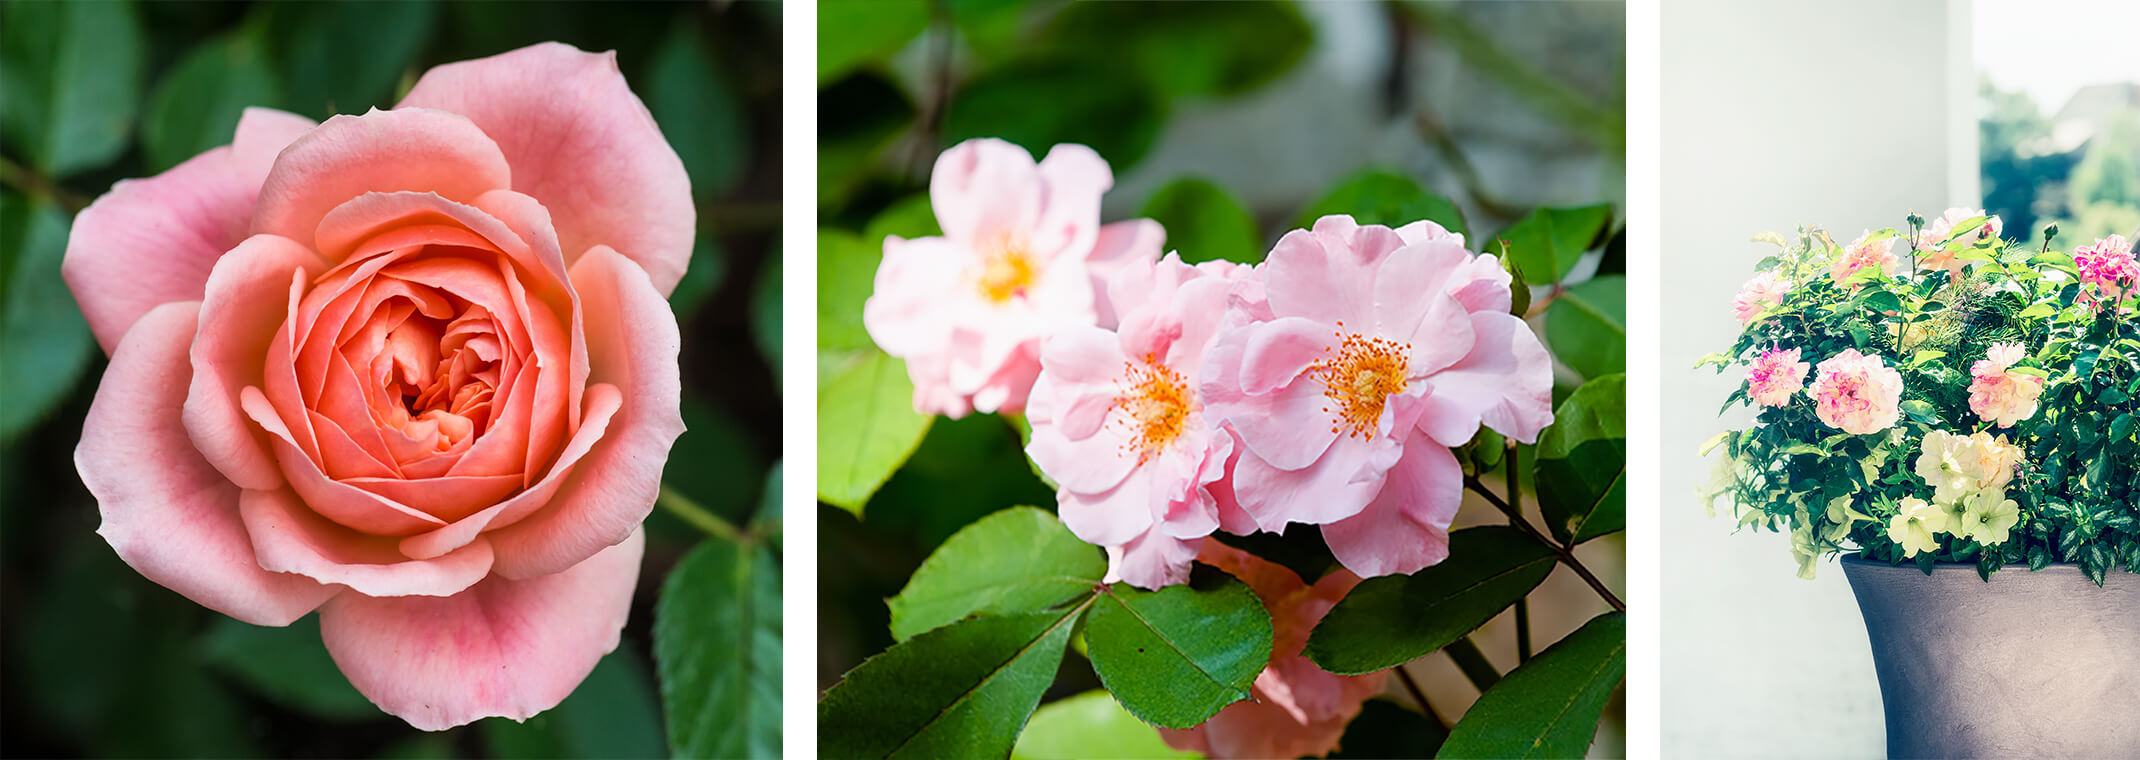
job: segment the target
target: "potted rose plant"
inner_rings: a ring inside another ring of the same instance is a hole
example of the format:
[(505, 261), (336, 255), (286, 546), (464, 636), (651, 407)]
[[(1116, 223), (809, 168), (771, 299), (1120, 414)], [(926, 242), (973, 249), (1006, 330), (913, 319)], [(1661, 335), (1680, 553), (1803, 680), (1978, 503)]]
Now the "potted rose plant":
[(1789, 532), (1801, 577), (1812, 578), (1818, 557), (1839, 555), (1864, 613), (1885, 705), (1891, 756), (2122, 755), (2140, 746), (2140, 690), (2140, 575), (2140, 441), (2134, 437), (2140, 396), (2140, 321), (2133, 312), (2140, 267), (2126, 238), (2115, 235), (2063, 252), (2051, 248), (2055, 227), (2035, 250), (2003, 239), (1999, 217), (1956, 208), (1930, 222), (1912, 214), (1905, 228), (1870, 231), (1842, 244), (1821, 229), (1802, 229), (1794, 240), (1771, 232), (1754, 239), (1778, 246), (1734, 300), (1742, 335), (1728, 350), (1701, 358), (1698, 366), (1745, 367), (1746, 380), (1724, 406), (1746, 404), (1758, 414), (1751, 428), (1723, 432), (1703, 447), (1721, 452), (1721, 475), (1709, 499), (1729, 498), (1743, 527)]

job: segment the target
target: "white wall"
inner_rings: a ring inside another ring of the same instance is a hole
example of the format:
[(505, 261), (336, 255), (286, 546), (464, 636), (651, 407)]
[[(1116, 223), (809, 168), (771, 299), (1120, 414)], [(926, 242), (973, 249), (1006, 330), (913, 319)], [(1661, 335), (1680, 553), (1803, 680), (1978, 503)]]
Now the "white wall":
[(1950, 171), (1969, 132), (1954, 129), (1954, 118), (1974, 119), (1952, 77), (1969, 77), (1967, 6), (1947, 0), (1746, 2), (1665, 0), (1662, 10), (1662, 363), (1662, 742), (1669, 757), (1878, 757), (1885, 750), (1881, 704), (1861, 617), (1840, 567), (1823, 562), (1816, 582), (1797, 579), (1786, 535), (1734, 531), (1731, 517), (1706, 518), (1694, 494), (1712, 470), (1695, 448), (1726, 425), (1742, 429), (1751, 417), (1742, 411), (1719, 420), (1715, 411), (1743, 375), (1690, 370), (1698, 356), (1727, 347), (1739, 332), (1729, 302), (1765, 249), (1747, 238), (1765, 230), (1791, 234), (1800, 223), (1820, 223), (1845, 240), (1868, 228), (1899, 225), (1910, 210), (1935, 217), (1951, 200)]

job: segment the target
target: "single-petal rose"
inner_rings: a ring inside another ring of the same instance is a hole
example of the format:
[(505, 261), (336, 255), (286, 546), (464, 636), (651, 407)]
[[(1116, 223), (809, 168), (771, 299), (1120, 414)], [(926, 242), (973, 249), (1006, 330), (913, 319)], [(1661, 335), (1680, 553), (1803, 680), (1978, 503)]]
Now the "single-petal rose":
[(1111, 548), (1111, 575), (1147, 589), (1185, 580), (1195, 546), (1184, 544), (1220, 527), (1219, 500), (1209, 486), (1224, 477), (1234, 448), (1233, 434), (1206, 422), (1197, 381), (1205, 350), (1217, 333), (1232, 285), (1250, 274), (1250, 267), (1219, 261), (1191, 267), (1170, 253), (1163, 261), (1126, 263), (1109, 281), (1109, 301), (1121, 310), (1118, 330), (1086, 326), (1066, 328), (1046, 341), (1027, 411), (1032, 430), (1027, 450), (1041, 470), (1058, 483), (1059, 516), (1083, 540)]
[(1809, 392), (1815, 399), (1817, 417), (1828, 425), (1853, 434), (1873, 433), (1892, 427), (1899, 419), (1899, 406), (1902, 381), (1899, 372), (1885, 365), (1880, 355), (1863, 355), (1855, 349), (1846, 350), (1818, 364), (1816, 378)]
[(1830, 279), (1840, 287), (1853, 275), (1862, 269), (1874, 268), (1884, 276), (1892, 275), (1898, 263), (1893, 250), (1896, 240), (1892, 237), (1875, 240), (1870, 239), (1872, 234), (1868, 231), (1843, 248), (1843, 254), (1829, 264)]
[(1948, 241), (1957, 225), (1970, 219), (1987, 215), (1985, 209), (1949, 208), (1939, 218), (1929, 221), (1921, 232), (1918, 241), (1919, 254), (1917, 264), (1920, 269), (1928, 271), (1947, 270), (1954, 277), (1959, 277), (1967, 262), (1958, 260), (1957, 256), (1963, 249), (1976, 241), (1997, 239), (2000, 235), (2004, 225), (1999, 216), (1991, 215), (1970, 234), (1961, 240)]
[(1278, 531), (1291, 522), (1324, 525), (1324, 540), (1347, 567), (1364, 576), (1414, 572), (1447, 557), (1447, 530), (1461, 495), (1460, 473), (1447, 449), (1467, 442), (1482, 424), (1527, 443), (1551, 420), (1551, 360), (1529, 327), (1508, 312), (1507, 273), (1462, 248), (1459, 239), (1423, 222), (1397, 231), (1333, 215), (1283, 237), (1253, 279), (1238, 286), (1228, 319), (1247, 323), (1223, 332), (1207, 353), (1199, 380), (1208, 418), (1234, 427), (1244, 448), (1230, 481), (1241, 508), (1264, 530)]
[(2085, 285), (2080, 292), (2079, 303), (2094, 304), (2098, 307), (2117, 304), (2140, 283), (2140, 262), (2136, 262), (2132, 247), (2123, 236), (2115, 234), (2075, 250), (2074, 259), (2081, 280)]
[(2045, 384), (2045, 378), (2034, 374), (2010, 371), (2011, 367), (2025, 355), (2023, 347), (2017, 343), (1998, 343), (1988, 349), (1987, 358), (1973, 364), (1969, 399), (1970, 409), (1980, 417), (2000, 427), (2009, 427), (2034, 415)]
[(334, 117), (319, 125), (279, 111), (247, 110), (229, 147), (214, 149), (156, 177), (122, 182), (76, 218), (62, 273), (111, 358), (74, 459), (104, 518), (99, 533), (143, 575), (204, 605), (253, 624), (280, 626), (320, 608), (323, 639), (341, 669), (374, 704), (431, 731), (494, 715), (522, 720), (559, 703), (616, 643), (637, 580), (640, 524), (651, 509), (669, 448), (681, 431), (678, 326), (664, 299), (688, 263), (695, 221), (683, 167), (616, 68), (614, 57), (550, 43), (430, 70), (397, 109)]
[(1748, 378), (1750, 397), (1758, 405), (1771, 407), (1784, 405), (1803, 388), (1804, 382), (1811, 365), (1800, 360), (1800, 349), (1795, 348), (1786, 350), (1771, 349), (1762, 353), (1749, 368)]
[(1126, 262), (1148, 262), (1158, 258), (1165, 234), (1154, 221), (1138, 220), (1101, 226), (1099, 219), (1100, 196), (1113, 184), (1110, 168), (1093, 150), (1080, 145), (1057, 145), (1037, 164), (1024, 148), (996, 139), (973, 139), (953, 147), (938, 158), (930, 182), (931, 204), (944, 235), (912, 239), (888, 236), (872, 293), (864, 307), (864, 324), (878, 347), (907, 362), (917, 410), (957, 418), (971, 411), (1020, 413), (1040, 370), (1040, 344), (1051, 335), (1075, 327), (1114, 327), (1114, 310), (1102, 292), (1107, 276)]
[(1174, 748), (1199, 752), (1211, 758), (1272, 758), (1321, 757), (1336, 749), (1348, 723), (1360, 713), (1365, 700), (1383, 691), (1388, 671), (1345, 677), (1323, 671), (1301, 653), (1312, 629), (1361, 579), (1352, 573), (1338, 568), (1310, 586), (1291, 570), (1215, 541), (1206, 541), (1196, 559), (1242, 579), (1260, 596), (1273, 620), (1273, 648), (1270, 662), (1251, 687), (1251, 699), (1230, 705), (1200, 725), (1185, 730), (1159, 729), (1163, 739)]
[(1781, 304), (1791, 285), (1788, 280), (1771, 271), (1758, 274), (1744, 283), (1740, 291), (1735, 295), (1733, 306), (1734, 315), (1743, 326), (1754, 321), (1767, 309)]

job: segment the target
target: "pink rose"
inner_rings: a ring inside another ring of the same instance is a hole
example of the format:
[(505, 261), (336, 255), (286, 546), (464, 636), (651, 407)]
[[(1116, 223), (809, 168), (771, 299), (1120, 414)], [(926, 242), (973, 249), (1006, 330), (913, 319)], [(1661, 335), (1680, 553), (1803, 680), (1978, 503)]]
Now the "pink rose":
[(888, 354), (906, 360), (917, 410), (956, 418), (971, 412), (1021, 412), (1040, 368), (1040, 345), (1047, 336), (1072, 326), (1114, 326), (1113, 312), (1100, 291), (1108, 275), (1124, 261), (1157, 259), (1165, 231), (1151, 219), (1100, 225), (1100, 196), (1113, 184), (1110, 168), (1094, 151), (1081, 145), (1058, 145), (1037, 165), (1022, 147), (994, 139), (975, 139), (956, 145), (938, 158), (930, 181), (931, 204), (944, 235), (909, 240), (888, 236), (872, 293), (864, 308), (864, 323), (873, 340)]
[(1887, 429), (1899, 421), (1899, 396), (1903, 385), (1898, 371), (1885, 366), (1879, 355), (1865, 355), (1854, 349), (1846, 350), (1818, 364), (1816, 378), (1810, 392), (1815, 399), (1817, 416), (1826, 424), (1852, 434), (1867, 434)]
[(1844, 247), (1843, 255), (1830, 263), (1830, 275), (1833, 282), (1840, 287), (1853, 274), (1868, 267), (1874, 267), (1884, 276), (1893, 275), (1897, 260), (1892, 250), (1896, 240), (1892, 237), (1868, 243), (1871, 233), (1867, 232)]
[[(1123, 311), (1117, 331), (1088, 325), (1067, 328), (1046, 341), (1041, 356), (1042, 368), (1027, 409), (1032, 431), (1027, 452), (1057, 484), (1060, 518), (1081, 539), (1110, 549), (1110, 576), (1150, 590), (1186, 580), (1197, 542), (1227, 521), (1236, 533), (1254, 532), (1255, 524), (1230, 503), (1230, 493), (1221, 485), (1235, 446), (1232, 432), (1207, 423), (1198, 391), (1198, 371), (1209, 343), (1218, 332), (1232, 285), (1250, 275), (1251, 267), (1220, 261), (1190, 267), (1172, 253), (1159, 262), (1126, 263), (1109, 281), (1109, 300)], [(1229, 496), (1223, 508), (1235, 516), (1222, 521), (1219, 493)]]
[(677, 323), (663, 299), (689, 264), (695, 216), (683, 167), (607, 55), (550, 43), (428, 71), (396, 110), (337, 116), (319, 125), (283, 112), (248, 109), (230, 146), (211, 150), (153, 178), (121, 182), (75, 219), (63, 273), (110, 359), (74, 459), (102, 514), (100, 533), (141, 574), (206, 606), (252, 624), (283, 626), (317, 608), (327, 649), (355, 687), (383, 709), (429, 731), (498, 715), (521, 720), (558, 704), (618, 641), (638, 574), (644, 518), (654, 503), (666, 454), (680, 431)]
[[(1937, 219), (1930, 221), (1920, 233), (1917, 245), (1921, 252), (1917, 265), (1924, 270), (1948, 270), (1952, 277), (1959, 277), (1966, 262), (1955, 260), (1959, 250), (1944, 249), (1942, 245), (1952, 235), (1955, 226), (1967, 220), (1986, 215), (1985, 209), (1969, 209), (1957, 207), (1948, 209)], [(2001, 218), (1993, 214), (1969, 236), (1974, 240), (1984, 240), (1999, 237), (2003, 226)]]
[(1790, 282), (1773, 272), (1762, 272), (1744, 283), (1734, 299), (1733, 308), (1735, 317), (1744, 325), (1750, 324), (1767, 309), (1780, 305), (1791, 286)]
[(1207, 353), (1199, 384), (1209, 419), (1232, 424), (1244, 446), (1231, 481), (1238, 503), (1263, 530), (1280, 531), (1288, 523), (1321, 524), (1324, 540), (1346, 567), (1363, 576), (1410, 573), (1447, 558), (1447, 531), (1461, 498), (1461, 471), (1449, 448), (1467, 442), (1482, 424), (1527, 443), (1551, 420), (1551, 360), (1526, 323), (1510, 314), (1509, 278), (1493, 258), (1473, 255), (1439, 227), (1423, 221), (1399, 230), (1355, 224), (1349, 217), (1331, 216), (1283, 237), (1260, 269), (1260, 282), (1244, 283), (1232, 309), (1249, 324), (1222, 333)]
[(1388, 671), (1349, 677), (1324, 672), (1301, 653), (1312, 629), (1361, 579), (1345, 569), (1334, 570), (1310, 586), (1291, 570), (1212, 540), (1204, 544), (1198, 559), (1242, 579), (1258, 594), (1271, 614), (1274, 631), (1271, 661), (1251, 686), (1252, 699), (1230, 705), (1200, 725), (1186, 730), (1158, 729), (1169, 747), (1199, 752), (1211, 758), (1266, 758), (1321, 757), (1336, 749), (1348, 723), (1358, 715), (1365, 701), (1383, 691)]
[(1811, 365), (1800, 360), (1801, 351), (1794, 348), (1787, 350), (1772, 349), (1762, 353), (1749, 368), (1748, 378), (1751, 399), (1758, 405), (1774, 407), (1786, 405), (1792, 396), (1803, 388), (1805, 378)]
[(2009, 371), (2013, 364), (2025, 356), (2024, 348), (2018, 343), (1998, 343), (1987, 349), (1987, 358), (1974, 363), (1971, 372), (1973, 377), (1969, 399), (1971, 410), (1980, 417), (2001, 427), (2011, 427), (2021, 420), (2029, 418), (2037, 411), (2039, 398), (2044, 388), (2045, 379), (2036, 375)]
[(2114, 234), (2106, 238), (2099, 239), (2092, 245), (2075, 250), (2074, 258), (2081, 280), (2089, 287), (2083, 287), (2078, 298), (2079, 303), (2116, 304), (2140, 281), (2140, 263), (2136, 263), (2131, 247), (2123, 236)]

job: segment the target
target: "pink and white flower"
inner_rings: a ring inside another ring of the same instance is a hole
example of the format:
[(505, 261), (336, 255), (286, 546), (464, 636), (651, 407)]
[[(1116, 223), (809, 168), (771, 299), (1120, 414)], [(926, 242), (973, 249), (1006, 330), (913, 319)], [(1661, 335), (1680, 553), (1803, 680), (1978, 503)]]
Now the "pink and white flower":
[(1986, 359), (1975, 362), (1971, 371), (1974, 379), (1970, 388), (1969, 407), (1980, 417), (2001, 427), (2011, 427), (2019, 421), (2031, 417), (2037, 411), (2039, 398), (2044, 388), (2045, 378), (2030, 374), (2010, 371), (2011, 366), (2026, 355), (2022, 346), (2016, 343), (1998, 343), (1988, 349)]
[(1893, 426), (1899, 419), (1899, 398), (1902, 387), (1901, 377), (1897, 371), (1886, 366), (1880, 356), (1862, 354), (1854, 348), (1847, 350), (1820, 363), (1815, 381), (1810, 391), (1815, 400), (1817, 416), (1825, 423), (1849, 433), (1862, 434), (1878, 432)]
[(1023, 148), (1000, 140), (978, 139), (958, 144), (939, 157), (930, 180), (931, 201), (944, 236), (911, 239), (889, 236), (863, 320), (873, 340), (889, 354), (906, 360), (917, 410), (956, 418), (972, 411), (1021, 411), (1040, 366), (1041, 341), (1058, 330), (1083, 326), (1113, 326), (1113, 312), (1099, 292), (1108, 273), (1125, 261), (1155, 259), (1165, 234), (1156, 221), (1136, 220), (1102, 226), (1099, 222), (1100, 196), (1113, 184), (1110, 168), (1093, 150), (1079, 145), (1058, 145), (1037, 165)]
[(1734, 315), (1743, 325), (1750, 324), (1766, 309), (1780, 305), (1791, 286), (1791, 282), (1772, 271), (1759, 273), (1744, 283), (1734, 299), (1733, 306)]
[(2140, 263), (2136, 263), (2131, 245), (2122, 235), (2114, 235), (2099, 239), (2092, 245), (2077, 249), (2073, 255), (2081, 281), (2087, 286), (2082, 289), (2078, 300), (2082, 303), (2116, 304), (2140, 281)]
[(1332, 215), (1282, 238), (1259, 270), (1260, 281), (1243, 284), (1232, 310), (1249, 323), (1222, 333), (1207, 354), (1199, 383), (1208, 419), (1233, 425), (1243, 446), (1231, 481), (1240, 506), (1262, 529), (1276, 531), (1290, 523), (1321, 524), (1324, 540), (1343, 565), (1364, 576), (1415, 572), (1447, 558), (1447, 531), (1461, 498), (1461, 472), (1449, 448), (1467, 442), (1483, 424), (1520, 441), (1531, 442), (1551, 419), (1551, 358), (1525, 323), (1510, 314), (1509, 278), (1494, 257), (1471, 255), (1457, 237), (1426, 221), (1394, 230)]
[(1198, 391), (1198, 375), (1207, 347), (1219, 331), (1231, 288), (1251, 273), (1250, 267), (1221, 261), (1189, 266), (1170, 253), (1161, 262), (1129, 262), (1109, 280), (1109, 298), (1124, 311), (1116, 331), (1088, 325), (1067, 328), (1046, 341), (1027, 411), (1032, 430), (1027, 451), (1044, 473), (1058, 482), (1059, 516), (1080, 539), (1109, 548), (1110, 578), (1150, 589), (1185, 581), (1202, 538), (1226, 523), (1236, 532), (1252, 532), (1256, 524), (1242, 516), (1222, 521), (1222, 511), (1239, 514), (1222, 482), (1235, 447), (1232, 431), (1208, 423)]
[(1800, 360), (1801, 350), (1795, 348), (1786, 350), (1771, 349), (1762, 353), (1752, 364), (1748, 373), (1751, 399), (1758, 405), (1774, 407), (1786, 405), (1792, 396), (1801, 390), (1811, 365)]
[[(1966, 262), (1955, 259), (1960, 249), (1943, 246), (1959, 223), (1988, 214), (1985, 209), (1949, 208), (1939, 218), (1932, 220), (1919, 232), (1918, 247), (1921, 252), (1917, 262), (1920, 270), (1946, 270), (1958, 278)], [(1970, 235), (1970, 240), (1989, 240), (1999, 237), (2004, 226), (1999, 216), (1992, 215)]]
[(1872, 233), (1866, 232), (1845, 247), (1842, 255), (1830, 263), (1830, 277), (1836, 285), (1841, 286), (1854, 274), (1865, 268), (1874, 267), (1883, 275), (1893, 275), (1898, 260), (1892, 250), (1896, 240), (1892, 237), (1875, 240), (1870, 240)]

